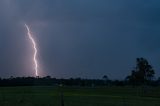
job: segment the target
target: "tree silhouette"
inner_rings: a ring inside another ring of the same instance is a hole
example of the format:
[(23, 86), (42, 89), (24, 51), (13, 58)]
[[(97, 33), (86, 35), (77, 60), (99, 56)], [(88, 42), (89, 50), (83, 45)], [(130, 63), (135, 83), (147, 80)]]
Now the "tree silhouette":
[(133, 69), (131, 75), (126, 78), (131, 82), (135, 84), (136, 83), (142, 84), (143, 82), (143, 84), (147, 82), (151, 81), (154, 76), (155, 73), (152, 67), (148, 62), (146, 59), (142, 58), (137, 58), (136, 62), (136, 66), (134, 70)]
[(107, 81), (108, 80), (108, 76), (106, 75), (104, 75), (103, 78), (103, 80)]
[(104, 84), (104, 85), (108, 85), (109, 81), (109, 79), (107, 75), (105, 75), (103, 76)]

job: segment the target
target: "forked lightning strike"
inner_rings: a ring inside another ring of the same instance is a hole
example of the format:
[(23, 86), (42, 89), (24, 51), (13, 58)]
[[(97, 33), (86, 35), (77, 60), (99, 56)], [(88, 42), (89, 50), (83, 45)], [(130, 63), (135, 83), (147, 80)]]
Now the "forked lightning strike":
[(37, 50), (36, 43), (33, 37), (32, 36), (32, 35), (29, 27), (26, 23), (25, 26), (28, 32), (27, 33), (28, 35), (30, 40), (31, 40), (34, 50), (33, 60), (35, 65), (35, 69), (34, 67), (35, 71), (35, 75), (38, 76), (38, 68), (37, 55)]

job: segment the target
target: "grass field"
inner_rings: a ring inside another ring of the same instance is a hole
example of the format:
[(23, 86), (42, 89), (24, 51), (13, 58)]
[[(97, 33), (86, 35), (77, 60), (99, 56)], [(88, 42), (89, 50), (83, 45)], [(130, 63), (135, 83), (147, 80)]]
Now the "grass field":
[(61, 106), (61, 95), (60, 97), (61, 92), (63, 92), (64, 98), (64, 106), (160, 106), (160, 88), (157, 87), (153, 88), (147, 88), (147, 90), (145, 90), (140, 87), (133, 88), (131, 87), (104, 87), (90, 88), (84, 87), (86, 88), (78, 87), (50, 87), (0, 87), (0, 106)]

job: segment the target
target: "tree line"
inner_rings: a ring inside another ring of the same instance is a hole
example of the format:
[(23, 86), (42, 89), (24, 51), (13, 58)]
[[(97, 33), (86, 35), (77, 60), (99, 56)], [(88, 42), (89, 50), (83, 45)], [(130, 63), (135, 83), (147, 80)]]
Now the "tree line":
[(160, 86), (160, 79), (159, 77), (156, 81), (154, 78), (155, 74), (155, 72), (153, 68), (145, 58), (137, 58), (136, 60), (136, 64), (135, 68), (131, 71), (131, 74), (127, 76), (124, 80), (110, 80), (107, 75), (105, 75), (100, 79), (88, 79), (76, 78), (62, 79), (52, 78), (51, 76), (41, 77), (15, 77), (11, 76), (10, 78), (2, 79), (0, 77), (0, 86), (37, 86), (88, 86), (92, 87), (97, 86), (126, 86), (130, 85), (135, 86), (142, 85), (159, 86)]

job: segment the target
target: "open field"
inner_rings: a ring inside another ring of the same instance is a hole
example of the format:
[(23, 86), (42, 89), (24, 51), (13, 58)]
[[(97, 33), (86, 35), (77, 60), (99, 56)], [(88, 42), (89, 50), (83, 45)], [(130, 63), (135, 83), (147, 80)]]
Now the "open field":
[(90, 88), (84, 87), (86, 88), (78, 87), (62, 87), (64, 88), (56, 87), (0, 87), (0, 106), (61, 106), (61, 95), (60, 97), (61, 92), (63, 92), (64, 98), (64, 106), (160, 106), (160, 89), (159, 87), (143, 89), (140, 87), (135, 88), (129, 87), (106, 87)]

